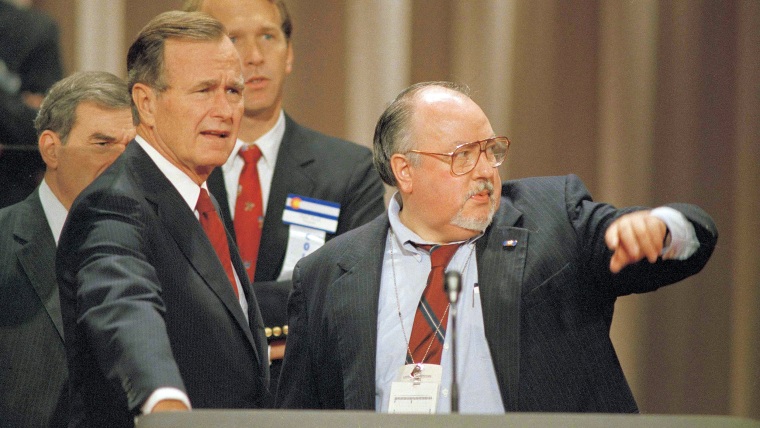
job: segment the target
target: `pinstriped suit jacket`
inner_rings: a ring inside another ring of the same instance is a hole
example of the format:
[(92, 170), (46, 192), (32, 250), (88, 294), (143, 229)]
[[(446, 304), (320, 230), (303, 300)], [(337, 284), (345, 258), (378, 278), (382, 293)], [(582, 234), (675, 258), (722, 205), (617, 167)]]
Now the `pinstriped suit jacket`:
[[(698, 272), (710, 257), (718, 236), (713, 220), (702, 209), (686, 204), (668, 205), (682, 212), (695, 227), (701, 248), (687, 260), (636, 263), (617, 275), (609, 273), (610, 252), (604, 243), (604, 232), (614, 219), (636, 208), (618, 210), (611, 206), (593, 202), (583, 183), (573, 175), (508, 181), (503, 184), (501, 204), (492, 223), (477, 243), (478, 278), (486, 334), (505, 409), (512, 411), (601, 412), (637, 412), (637, 407), (608, 336), (616, 297), (655, 290)], [(322, 408), (375, 409), (375, 359), (378, 297), (384, 246), (389, 223), (385, 214), (367, 225), (336, 238), (298, 264), (294, 277), (294, 289), (289, 302), (290, 333), (276, 405), (288, 408)], [(517, 247), (503, 247), (504, 240), (517, 239)]]
[(153, 391), (160, 387), (173, 387), (186, 391), (194, 408), (251, 408), (269, 406), (267, 351), (262, 322), (255, 297), (248, 281), (236, 248), (228, 234), (232, 262), (249, 303), (247, 321), (219, 259), (194, 214), (172, 184), (139, 145), (132, 141), (121, 156), (78, 196), (73, 204), (59, 242), (56, 263), (71, 383), (76, 405), (71, 417), (81, 417), (86, 426), (134, 426), (133, 416)]
[(0, 211), (0, 330), (0, 422), (9, 426), (65, 426), (68, 422), (68, 373), (64, 345), (59, 296), (54, 270), (55, 242), (43, 210), (37, 189), (23, 201)]

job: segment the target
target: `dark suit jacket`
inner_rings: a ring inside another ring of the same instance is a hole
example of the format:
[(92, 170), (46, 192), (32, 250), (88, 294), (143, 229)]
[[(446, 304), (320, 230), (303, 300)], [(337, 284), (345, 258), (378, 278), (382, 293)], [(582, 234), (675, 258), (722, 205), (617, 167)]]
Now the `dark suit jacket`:
[(166, 386), (186, 391), (194, 408), (251, 408), (265, 406), (269, 403), (267, 353), (262, 323), (257, 304), (236, 249), (229, 236), (233, 264), (240, 277), (249, 304), (248, 323), (221, 264), (194, 213), (140, 146), (133, 141), (121, 156), (78, 197), (71, 209), (59, 243), (56, 265), (60, 289), (68, 361), (74, 398), (81, 399), (82, 405), (74, 410), (74, 416), (83, 418), (92, 426), (132, 425), (132, 417), (153, 391)]
[[(286, 115), (286, 127), (277, 158), (262, 233), (254, 284), (254, 289), (260, 304), (265, 326), (270, 328), (287, 326), (287, 299), (292, 288), (291, 281), (276, 281), (283, 265), (289, 234), (289, 226), (281, 222), (286, 199), (289, 193), (340, 203), (340, 210), (337, 233), (326, 235), (328, 239), (368, 222), (384, 211), (384, 186), (372, 164), (371, 151), (365, 147), (346, 141), (324, 135), (299, 125)], [(220, 203), (225, 223), (229, 231), (234, 231), (221, 168), (217, 168), (210, 176), (208, 182), (210, 190)]]
[(0, 211), (0, 320), (0, 421), (2, 426), (66, 426), (68, 419), (68, 379), (58, 290), (54, 270), (55, 242), (43, 210), (37, 190), (25, 200)]
[[(694, 224), (701, 247), (689, 260), (635, 263), (616, 276), (609, 272), (610, 253), (604, 242), (604, 233), (611, 221), (628, 210), (617, 210), (608, 205), (594, 203), (577, 176), (517, 180), (503, 183), (501, 203), (493, 222), (477, 242), (476, 250), (484, 327), (506, 411), (637, 412), (637, 407), (608, 336), (614, 303), (617, 296), (650, 291), (698, 272), (710, 257), (718, 235), (710, 217), (697, 207), (683, 204), (672, 205)], [(294, 275), (294, 290), (289, 303), (290, 333), (276, 405), (291, 408), (324, 408), (375, 409), (375, 361), (378, 297), (383, 256), (389, 223), (385, 214), (369, 224), (337, 238), (300, 262)], [(517, 240), (517, 247), (504, 247), (504, 240)]]

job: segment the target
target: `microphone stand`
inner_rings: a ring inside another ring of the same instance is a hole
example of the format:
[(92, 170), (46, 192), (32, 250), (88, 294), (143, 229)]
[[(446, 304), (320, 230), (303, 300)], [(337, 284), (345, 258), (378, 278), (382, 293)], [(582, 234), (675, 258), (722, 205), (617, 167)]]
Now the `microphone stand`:
[(456, 271), (450, 271), (446, 273), (444, 284), (444, 290), (448, 296), (450, 307), (449, 311), (451, 316), (451, 328), (446, 330), (448, 335), (449, 333), (451, 338), (452, 362), (452, 380), (450, 392), (451, 392), (451, 414), (459, 413), (459, 398), (457, 376), (457, 353), (456, 338), (457, 306), (458, 298), (461, 288), (461, 274)]

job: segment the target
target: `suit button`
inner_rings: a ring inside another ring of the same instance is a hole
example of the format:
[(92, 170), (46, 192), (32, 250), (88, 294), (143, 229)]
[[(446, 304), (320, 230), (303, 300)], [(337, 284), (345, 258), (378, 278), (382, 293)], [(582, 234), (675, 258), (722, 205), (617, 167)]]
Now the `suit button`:
[(288, 334), (288, 325), (284, 325), (286, 326), (283, 326), (283, 334), (287, 336)]
[(267, 338), (271, 337), (273, 332), (271, 328), (267, 327), (265, 329), (265, 335)]
[(273, 336), (277, 337), (281, 336), (282, 332), (282, 328), (278, 326), (277, 326), (272, 329)]

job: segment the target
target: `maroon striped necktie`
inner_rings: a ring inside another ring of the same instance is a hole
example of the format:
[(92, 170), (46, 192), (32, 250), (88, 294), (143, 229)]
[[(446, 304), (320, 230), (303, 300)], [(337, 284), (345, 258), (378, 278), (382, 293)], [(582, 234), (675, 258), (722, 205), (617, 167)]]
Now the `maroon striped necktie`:
[(412, 355), (407, 355), (406, 364), (420, 363), (433, 364), (440, 364), (448, 317), (448, 306), (449, 302), (443, 288), (445, 269), (461, 244), (451, 244), (447, 245), (420, 245), (416, 247), (430, 251), (431, 269), (426, 286), (416, 312), (412, 331), (409, 342), (409, 349)]

